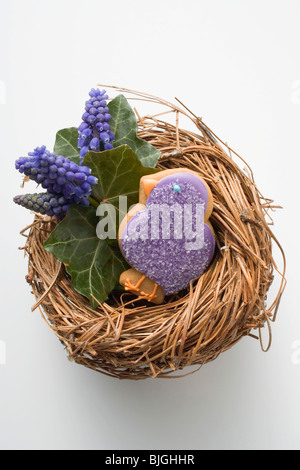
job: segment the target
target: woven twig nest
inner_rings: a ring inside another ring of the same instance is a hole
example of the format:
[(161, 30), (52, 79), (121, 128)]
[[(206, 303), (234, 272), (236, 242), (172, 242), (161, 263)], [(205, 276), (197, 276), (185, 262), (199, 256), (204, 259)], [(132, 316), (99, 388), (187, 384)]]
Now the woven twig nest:
[[(121, 89), (146, 102), (150, 101), (165, 108), (161, 113), (141, 118), (136, 109), (140, 137), (148, 141), (162, 152), (158, 165), (159, 169), (186, 168), (199, 172), (212, 191), (214, 204), (211, 220), (217, 239), (216, 254), (210, 267), (199, 279), (191, 283), (189, 289), (169, 297), (160, 305), (154, 305), (127, 292), (113, 291), (107, 301), (92, 310), (89, 300), (73, 289), (64, 265), (43, 248), (43, 244), (58, 222), (48, 217), (36, 216), (31, 226), (23, 230), (27, 238), (25, 249), (29, 262), (28, 281), (36, 298), (34, 309), (39, 307), (48, 324), (64, 345), (71, 360), (97, 371), (119, 378), (140, 379), (151, 377), (178, 377), (186, 374), (173, 372), (194, 365), (202, 365), (214, 359), (246, 335), (260, 340), (261, 347), (266, 350), (270, 347), (270, 343), (263, 347), (260, 332), (266, 325), (270, 334), (271, 322), (275, 321), (278, 305), (285, 286), (285, 260), (283, 251), (271, 230), (270, 212), (273, 202), (263, 197), (256, 186), (249, 166), (226, 146), (200, 119), (182, 107), (148, 95)], [(267, 305), (267, 294), (275, 273), (280, 279), (278, 291), (271, 305)], [(283, 269), (279, 272), (273, 259), (272, 244), (277, 244), (283, 259)], [(195, 128), (193, 132), (180, 128), (180, 120), (183, 115), (191, 120)], [(173, 124), (164, 120), (166, 116), (174, 118)]]

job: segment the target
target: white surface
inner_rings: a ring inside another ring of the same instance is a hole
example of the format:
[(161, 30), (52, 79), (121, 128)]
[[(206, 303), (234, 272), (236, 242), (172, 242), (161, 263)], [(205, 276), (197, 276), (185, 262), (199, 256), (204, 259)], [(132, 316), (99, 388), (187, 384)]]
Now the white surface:
[[(2, 248), (0, 334), (0, 448), (8, 449), (300, 449), (300, 401), (299, 222), (298, 192), (299, 180), (300, 72), (299, 49), (300, 31), (299, 27), (300, 3), (296, 0), (199, 1), (191, 0), (113, 1), (89, 0), (0, 0), (0, 96)], [(18, 248), (24, 243), (19, 231), (33, 219), (30, 213), (12, 203), (12, 197), (20, 192), (21, 178), (14, 168), (15, 159), (42, 144), (52, 147), (56, 130), (78, 124), (89, 89), (98, 83), (111, 84), (148, 92), (173, 101), (176, 96), (194, 111), (222, 138), (247, 160), (262, 193), (285, 208), (274, 214), (275, 232), (286, 251), (288, 283), (273, 330), (272, 350), (263, 354), (257, 341), (247, 338), (193, 375), (177, 380), (118, 381), (69, 362), (64, 349), (37, 312), (30, 313), (34, 299), (25, 281), (26, 261)]]

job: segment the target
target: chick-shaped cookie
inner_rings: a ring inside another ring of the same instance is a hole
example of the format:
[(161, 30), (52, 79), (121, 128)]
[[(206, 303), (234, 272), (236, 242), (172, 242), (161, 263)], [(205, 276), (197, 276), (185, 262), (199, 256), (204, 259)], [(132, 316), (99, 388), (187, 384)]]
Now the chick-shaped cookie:
[(127, 214), (121, 222), (118, 235), (120, 248), (124, 257), (132, 268), (121, 273), (119, 282), (127, 290), (156, 304), (162, 303), (166, 295), (177, 293), (188, 286), (192, 280), (196, 279), (207, 269), (211, 262), (215, 251), (215, 239), (213, 229), (208, 220), (212, 212), (213, 202), (211, 191), (207, 184), (203, 181), (198, 173), (185, 169), (175, 169), (162, 171), (153, 175), (148, 175), (141, 178), (140, 183), (139, 202)]

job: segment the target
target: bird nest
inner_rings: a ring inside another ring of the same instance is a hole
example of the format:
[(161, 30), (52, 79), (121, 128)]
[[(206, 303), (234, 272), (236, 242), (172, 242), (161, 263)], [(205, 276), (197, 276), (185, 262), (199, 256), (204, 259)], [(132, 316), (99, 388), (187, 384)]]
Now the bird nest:
[[(93, 309), (88, 299), (74, 290), (64, 265), (43, 248), (43, 244), (58, 222), (53, 218), (36, 215), (33, 223), (21, 232), (26, 236), (25, 252), (28, 257), (28, 280), (37, 301), (31, 310), (39, 309), (50, 327), (64, 345), (70, 360), (99, 372), (115, 377), (129, 379), (143, 379), (151, 377), (178, 377), (194, 371), (204, 364), (215, 359), (245, 336), (257, 339), (263, 350), (269, 349), (271, 342), (271, 322), (275, 321), (280, 299), (285, 287), (285, 259), (283, 250), (271, 231), (272, 221), (269, 214), (275, 207), (272, 201), (263, 197), (255, 184), (252, 172), (247, 163), (215, 135), (204, 123), (177, 100), (179, 104), (173, 104), (149, 95), (122, 89), (118, 89), (130, 95), (130, 99), (163, 106), (163, 110), (151, 116), (141, 117), (136, 108), (139, 136), (160, 150), (161, 154), (157, 167), (161, 169), (185, 168), (198, 172), (210, 188), (213, 196), (213, 212), (210, 220), (215, 231), (217, 248), (212, 264), (200, 278), (190, 283), (189, 288), (178, 294), (166, 297), (162, 305), (154, 305), (127, 292), (112, 291), (107, 301)], [(277, 273), (280, 280), (272, 302), (267, 300), (267, 293)], [(273, 244), (280, 248), (278, 252), (282, 260), (282, 269), (277, 268), (272, 253)], [(180, 124), (183, 119), (188, 119), (196, 131), (181, 129)], [(269, 334), (267, 344), (263, 345), (261, 330), (266, 327)], [(177, 373), (187, 366), (197, 366)]]

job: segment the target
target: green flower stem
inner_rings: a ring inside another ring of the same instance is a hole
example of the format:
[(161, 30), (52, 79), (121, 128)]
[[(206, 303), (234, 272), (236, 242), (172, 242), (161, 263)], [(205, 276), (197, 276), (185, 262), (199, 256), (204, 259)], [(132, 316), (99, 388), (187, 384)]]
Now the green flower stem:
[(98, 208), (99, 204), (99, 202), (94, 199), (95, 198), (89, 197), (88, 199), (91, 205), (92, 206), (96, 208)]

